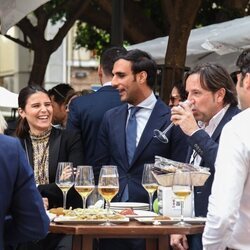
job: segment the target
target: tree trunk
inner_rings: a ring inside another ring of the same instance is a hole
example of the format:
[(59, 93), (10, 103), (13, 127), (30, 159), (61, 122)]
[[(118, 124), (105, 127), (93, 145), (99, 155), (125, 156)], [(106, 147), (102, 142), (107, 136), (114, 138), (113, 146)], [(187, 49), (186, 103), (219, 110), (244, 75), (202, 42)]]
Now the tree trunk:
[(91, 1), (92, 0), (84, 0), (86, 1), (78, 0), (73, 2), (75, 3), (65, 1), (64, 4), (68, 5), (68, 17), (63, 24), (54, 37), (54, 38), (48, 41), (45, 37), (45, 29), (50, 17), (46, 13), (42, 6), (40, 7), (34, 12), (37, 19), (37, 25), (35, 25), (26, 17), (21, 20), (17, 25), (24, 34), (24, 42), (18, 39), (12, 38), (10, 39), (14, 41), (25, 47), (34, 50), (34, 59), (29, 81), (28, 84), (34, 84), (43, 85), (44, 81), (44, 77), (46, 72), (47, 65), (51, 56), (53, 52), (57, 50), (60, 45), (70, 29), (74, 24), (76, 20), (78, 20), (81, 15), (83, 15)]
[(166, 0), (165, 5), (167, 9), (168, 17), (170, 25), (170, 31), (167, 49), (165, 59), (165, 67), (163, 68), (162, 77), (161, 98), (167, 103), (169, 102), (169, 98), (171, 91), (173, 83), (179, 80), (182, 80), (185, 69), (185, 65), (187, 45), (188, 39), (195, 19), (198, 11), (201, 4), (201, 0), (194, 0), (190, 1), (180, 0), (170, 1), (172, 0)]
[(44, 48), (43, 46), (43, 50), (34, 50), (34, 59), (31, 72), (30, 74), (30, 78), (28, 84), (34, 84), (41, 85), (41, 87), (44, 83), (44, 78), (46, 71), (47, 66), (51, 55), (52, 54), (46, 51), (48, 50), (44, 50)]

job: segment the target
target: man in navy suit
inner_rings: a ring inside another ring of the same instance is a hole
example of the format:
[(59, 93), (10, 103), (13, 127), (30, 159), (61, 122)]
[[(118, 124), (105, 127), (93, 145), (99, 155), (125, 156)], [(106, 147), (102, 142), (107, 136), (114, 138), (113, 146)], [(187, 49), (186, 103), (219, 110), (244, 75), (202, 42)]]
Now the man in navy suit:
[[(152, 90), (156, 79), (157, 66), (155, 62), (146, 52), (138, 50), (131, 50), (125, 55), (118, 57), (113, 68), (113, 75), (112, 84), (119, 92), (121, 101), (126, 103), (110, 110), (105, 113), (104, 118), (99, 131), (95, 155), (97, 168), (107, 164), (118, 166), (119, 178), (119, 192), (113, 201), (149, 202), (148, 194), (141, 184), (143, 168), (145, 163), (154, 163), (156, 155), (180, 161), (184, 161), (187, 153), (186, 138), (179, 128), (174, 126), (169, 132), (168, 136), (169, 140), (167, 144), (160, 142), (154, 135), (154, 129), (158, 129), (162, 130), (170, 124), (170, 108), (159, 98), (157, 99)], [(139, 240), (118, 240), (115, 246), (115, 241), (103, 240), (100, 245), (101, 249), (140, 249), (144, 249), (143, 243)], [(137, 110), (135, 116), (137, 123), (135, 138), (136, 148), (132, 158), (128, 152), (127, 140), (128, 121), (132, 111), (135, 107)]]
[(76, 98), (71, 102), (70, 106), (70, 110), (67, 123), (67, 129), (75, 129), (81, 132), (82, 139), (84, 147), (83, 146), (84, 151), (83, 152), (85, 160), (85, 164), (92, 165), (94, 164), (94, 152), (98, 130), (104, 114), (106, 111), (121, 104), (118, 91), (111, 86), (113, 64), (116, 57), (127, 52), (125, 48), (121, 47), (111, 47), (104, 51), (100, 59), (100, 65), (98, 69), (98, 73), (100, 81), (102, 87), (94, 93), (93, 93)]
[[(220, 136), (223, 127), (232, 117), (240, 112), (237, 106), (238, 103), (235, 86), (228, 72), (222, 67), (216, 64), (206, 64), (197, 65), (194, 69), (187, 73), (184, 80), (185, 88), (188, 94), (187, 98), (193, 106), (190, 106), (184, 103), (180, 103), (180, 107), (173, 107), (171, 120), (181, 128), (184, 133), (188, 136), (189, 151), (187, 157), (187, 161), (210, 169), (211, 174), (203, 187), (194, 187), (194, 210), (195, 216), (199, 216), (206, 217), (208, 205), (208, 198), (210, 194), (215, 170), (214, 166), (217, 153)], [(179, 250), (188, 249), (198, 250), (202, 249), (201, 235), (197, 235), (189, 237), (189, 243), (185, 235), (171, 235), (171, 243), (172, 247)]]
[(0, 204), (0, 250), (4, 250), (4, 246), (9, 249), (22, 242), (26, 242), (34, 240), (38, 240), (45, 237), (48, 231), (49, 225), (49, 219), (46, 214), (41, 196), (38, 191), (35, 184), (32, 168), (28, 164), (25, 154), (18, 140), (14, 138), (3, 135), (0, 135), (0, 181), (1, 185)]

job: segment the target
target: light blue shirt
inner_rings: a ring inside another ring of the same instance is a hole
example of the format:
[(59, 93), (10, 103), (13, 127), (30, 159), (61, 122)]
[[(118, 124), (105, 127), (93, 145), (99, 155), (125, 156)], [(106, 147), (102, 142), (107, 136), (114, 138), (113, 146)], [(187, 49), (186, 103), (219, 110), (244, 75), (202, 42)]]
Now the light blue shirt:
[[(135, 114), (137, 121), (137, 131), (136, 142), (136, 146), (137, 146), (140, 140), (142, 134), (147, 123), (155, 105), (157, 101), (157, 100), (153, 92), (152, 90), (152, 92), (149, 97), (148, 97), (136, 106), (141, 107), (141, 109)], [(128, 104), (128, 109), (134, 105)], [(129, 111), (128, 118), (129, 118), (130, 113), (130, 109)], [(128, 119), (127, 120), (128, 122)]]

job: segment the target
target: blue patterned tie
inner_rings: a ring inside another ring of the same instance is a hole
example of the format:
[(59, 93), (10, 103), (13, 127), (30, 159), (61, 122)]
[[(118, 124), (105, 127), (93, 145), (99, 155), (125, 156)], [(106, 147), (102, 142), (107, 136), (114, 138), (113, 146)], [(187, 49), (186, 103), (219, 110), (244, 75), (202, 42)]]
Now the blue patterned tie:
[(126, 144), (128, 160), (129, 164), (131, 164), (135, 151), (136, 147), (136, 143), (137, 127), (137, 123), (135, 113), (141, 108), (139, 107), (131, 107), (130, 110), (130, 114), (127, 125), (126, 134)]

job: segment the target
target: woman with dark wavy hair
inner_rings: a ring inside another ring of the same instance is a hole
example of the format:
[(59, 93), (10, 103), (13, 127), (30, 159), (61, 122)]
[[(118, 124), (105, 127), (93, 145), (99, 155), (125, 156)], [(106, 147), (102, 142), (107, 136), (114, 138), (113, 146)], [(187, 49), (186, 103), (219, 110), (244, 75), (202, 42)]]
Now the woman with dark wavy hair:
[[(63, 200), (63, 196), (61, 191), (55, 183), (55, 179), (58, 162), (73, 162), (74, 167), (83, 164), (83, 150), (80, 136), (77, 132), (58, 129), (53, 127), (51, 124), (53, 114), (53, 110), (50, 98), (46, 90), (39, 86), (30, 85), (24, 88), (20, 91), (18, 99), (18, 106), (19, 118), (16, 130), (16, 135), (19, 137), (24, 149), (28, 160), (34, 171), (34, 175), (36, 183), (40, 192), (43, 197), (48, 199), (47, 208), (58, 207), (62, 207)], [(82, 207), (82, 201), (81, 197), (73, 187), (68, 191), (67, 200), (67, 207), (74, 207), (72, 208)], [(47, 242), (43, 249), (49, 249), (48, 242)], [(50, 249), (56, 249), (52, 247)]]

